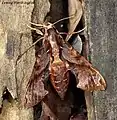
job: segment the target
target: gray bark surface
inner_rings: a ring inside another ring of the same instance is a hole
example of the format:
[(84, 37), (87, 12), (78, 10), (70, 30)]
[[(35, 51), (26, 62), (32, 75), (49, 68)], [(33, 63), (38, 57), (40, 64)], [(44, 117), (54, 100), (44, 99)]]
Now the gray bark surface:
[[(27, 26), (31, 20), (31, 15), (33, 7), (33, 1), (29, 0), (23, 1), (17, 0), (16, 4), (13, 0), (12, 0), (9, 0), (5, 1), (1, 1), (0, 4), (0, 105), (2, 108), (0, 116), (0, 120), (33, 120), (33, 118), (32, 109), (28, 109), (21, 107), (21, 99), (25, 92), (25, 88), (31, 73), (34, 63), (35, 59), (34, 54), (34, 50), (33, 48), (28, 51), (25, 55), (21, 57), (20, 61), (16, 64), (17, 59), (18, 55), (19, 55), (25, 51), (32, 43), (31, 33), (29, 28)], [(13, 98), (4, 99), (3, 101), (4, 90), (7, 89), (11, 95), (12, 97)]]
[(89, 13), (89, 26), (88, 24), (89, 30), (90, 43), (91, 51), (91, 60), (94, 66), (95, 66), (98, 68), (105, 78), (107, 82), (107, 87), (106, 91), (100, 92), (94, 92), (94, 109), (96, 120), (116, 120), (117, 118), (117, 74), (117, 38), (116, 30), (117, 28), (117, 10), (116, 12), (117, 5), (117, 1), (115, 0), (108, 1), (108, 0), (101, 1), (99, 0), (86, 0), (87, 2)]

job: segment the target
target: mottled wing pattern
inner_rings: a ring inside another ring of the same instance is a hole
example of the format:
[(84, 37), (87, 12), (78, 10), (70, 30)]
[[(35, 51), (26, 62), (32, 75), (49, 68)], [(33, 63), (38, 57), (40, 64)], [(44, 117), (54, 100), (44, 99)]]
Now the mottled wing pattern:
[(42, 55), (37, 54), (36, 59), (36, 61), (33, 69), (32, 74), (28, 83), (27, 86), (25, 97), (25, 101), (23, 102), (25, 102), (25, 106), (30, 107), (35, 105), (41, 101), (48, 93), (49, 92), (45, 90), (44, 87), (44, 82), (43, 84), (44, 78), (44, 71), (47, 67), (49, 63), (49, 57), (46, 53), (46, 52)]
[(50, 80), (54, 88), (62, 100), (63, 99), (64, 99), (65, 94), (68, 88), (69, 80), (69, 75), (68, 66), (70, 65), (66, 64), (66, 62), (61, 60), (61, 54), (60, 56), (61, 50), (60, 45), (62, 41), (61, 42), (61, 38), (59, 34), (56, 29), (52, 27), (50, 30), (49, 28), (47, 32), (48, 34), (47, 39), (50, 43), (51, 48), (50, 51), (50, 57), (51, 55), (50, 60), (49, 70), (50, 74)]
[(67, 44), (65, 45), (64, 46), (62, 50), (62, 55), (65, 60), (67, 60), (70, 66), (70, 70), (75, 74), (77, 82), (77, 87), (87, 91), (103, 90), (105, 90), (106, 86), (106, 83), (104, 79), (100, 73), (94, 68), (93, 67), (87, 60), (71, 47), (68, 47)]
[(106, 84), (104, 79), (100, 73), (95, 69), (92, 67), (83, 65), (79, 66), (81, 65), (75, 65), (71, 67), (72, 69), (71, 68), (72, 72), (76, 75), (77, 85), (77, 87), (83, 90), (88, 91), (92, 91), (90, 92), (97, 90), (95, 91), (100, 90), (105, 90)]
[(59, 59), (58, 61), (53, 61), (55, 62), (51, 63), (50, 68), (50, 74), (51, 82), (53, 86), (57, 92), (61, 99), (64, 99), (65, 94), (68, 88), (69, 80), (69, 76), (68, 65), (64, 63), (64, 62)]

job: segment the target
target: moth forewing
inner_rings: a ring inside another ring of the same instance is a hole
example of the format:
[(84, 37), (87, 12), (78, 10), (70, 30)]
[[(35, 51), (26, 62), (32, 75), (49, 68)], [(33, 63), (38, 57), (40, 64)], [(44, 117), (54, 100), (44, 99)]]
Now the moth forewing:
[(29, 107), (31, 107), (39, 103), (48, 93), (48, 92), (49, 91), (45, 90), (43, 80), (44, 82), (45, 69), (47, 69), (49, 62), (49, 57), (45, 51), (44, 53), (44, 49), (42, 46), (42, 48), (38, 50), (38, 52), (36, 56), (36, 60), (32, 73), (27, 85), (26, 90), (26, 91), (23, 101), (24, 106)]
[(24, 102), (24, 106), (29, 107), (33, 107), (34, 106), (43, 100), (43, 99), (48, 93), (48, 91), (44, 89), (44, 86), (43, 79), (44, 81), (43, 76), (43, 72), (38, 76), (39, 77), (34, 79), (36, 80), (32, 79), (28, 86), (26, 93), (25, 98), (23, 102)]
[(77, 88), (79, 88), (83, 90), (93, 92), (91, 91), (105, 90), (106, 86), (106, 83), (104, 79), (100, 73), (95, 69), (91, 66), (84, 65), (80, 65), (76, 64), (78, 65), (75, 64), (73, 68), (73, 65), (71, 70), (75, 75), (76, 76)]
[(74, 49), (72, 48), (73, 47), (67, 44), (65, 44), (62, 49), (62, 57), (66, 60), (67, 60), (70, 67), (71, 72), (74, 74), (75, 74), (77, 83), (77, 87), (84, 90), (88, 91), (103, 90), (106, 88), (106, 83), (104, 79), (100, 73), (94, 68), (92, 66), (89, 62)]

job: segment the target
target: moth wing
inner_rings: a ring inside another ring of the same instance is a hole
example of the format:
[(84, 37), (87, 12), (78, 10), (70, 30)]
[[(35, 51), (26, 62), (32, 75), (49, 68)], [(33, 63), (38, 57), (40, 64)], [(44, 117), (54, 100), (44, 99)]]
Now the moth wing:
[(79, 88), (86, 91), (90, 91), (93, 92), (91, 91), (105, 90), (106, 86), (106, 83), (104, 79), (100, 73), (95, 69), (91, 66), (81, 65), (77, 65), (75, 64), (72, 68), (72, 72), (75, 74), (77, 83), (77, 88)]
[(83, 64), (90, 65), (90, 64), (84, 57), (79, 54), (80, 53), (76, 51), (71, 45), (67, 44), (65, 44), (62, 49), (62, 57), (66, 60), (71, 63), (78, 64)]
[(92, 66), (88, 61), (75, 50), (71, 47), (66, 45), (62, 48), (62, 57), (66, 60), (67, 60), (70, 66), (70, 70), (75, 74), (77, 82), (77, 87), (87, 91), (102, 90), (104, 90), (106, 86), (106, 82), (105, 81), (101, 74), (94, 68)]
[(31, 82), (29, 83), (25, 97), (25, 106), (30, 107), (34, 106), (40, 102), (48, 93), (49, 92), (44, 89), (44, 85), (42, 81), (43, 81), (43, 72), (38, 76), (36, 77), (38, 78), (31, 79)]
[(38, 56), (36, 57), (36, 61), (34, 67), (29, 81), (27, 85), (25, 97), (24, 101), (24, 105), (28, 107), (31, 107), (35, 105), (41, 101), (48, 93), (49, 92), (45, 90), (44, 87), (44, 82), (43, 84), (44, 78), (45, 72), (44, 72), (47, 66), (48, 66), (49, 60), (49, 56), (46, 55), (48, 54), (43, 54), (43, 56)]

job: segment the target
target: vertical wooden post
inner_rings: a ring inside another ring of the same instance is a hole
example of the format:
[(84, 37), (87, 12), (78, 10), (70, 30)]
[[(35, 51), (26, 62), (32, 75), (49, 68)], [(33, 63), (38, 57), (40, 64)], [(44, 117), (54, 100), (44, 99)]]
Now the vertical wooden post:
[(108, 1), (108, 0), (101, 1), (99, 0), (86, 0), (88, 7), (90, 17), (88, 27), (89, 27), (89, 31), (91, 46), (91, 60), (93, 64), (94, 65), (98, 68), (105, 78), (107, 82), (107, 87), (106, 91), (100, 92), (94, 92), (93, 96), (94, 100), (94, 108), (96, 120), (116, 120), (117, 118), (117, 38), (116, 30), (117, 28), (117, 10), (116, 12), (117, 1), (115, 0)]

